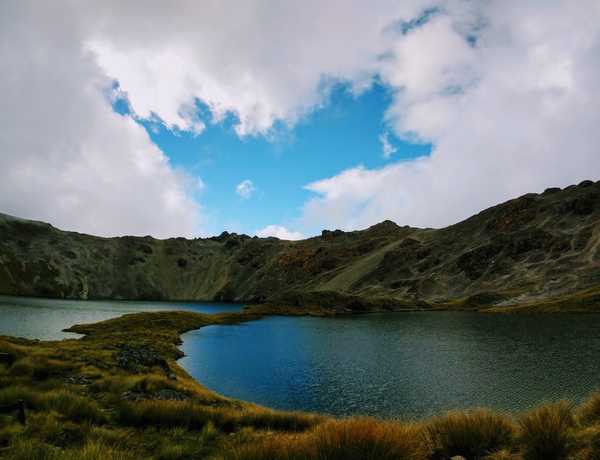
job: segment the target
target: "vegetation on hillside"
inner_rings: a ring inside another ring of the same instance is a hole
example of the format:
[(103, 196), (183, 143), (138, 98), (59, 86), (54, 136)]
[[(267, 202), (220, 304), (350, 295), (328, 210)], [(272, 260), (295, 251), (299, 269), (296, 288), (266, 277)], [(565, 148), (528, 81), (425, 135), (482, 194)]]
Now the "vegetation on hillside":
[(206, 458), (229, 460), (267, 459), (276, 460), (387, 460), (440, 460), (459, 455), (467, 459), (510, 459), (537, 460), (568, 459), (591, 460), (600, 458), (600, 392), (578, 408), (563, 402), (541, 406), (527, 413), (513, 416), (482, 409), (450, 413), (422, 421), (397, 421), (358, 417), (339, 419), (316, 414), (276, 411), (220, 396), (194, 381), (175, 361), (182, 354), (177, 347), (182, 332), (211, 324), (227, 324), (256, 319), (271, 312), (263, 308), (260, 312), (252, 309), (244, 312), (207, 315), (188, 312), (164, 312), (132, 314), (95, 324), (74, 326), (70, 330), (85, 335), (80, 339), (44, 342), (8, 337), (0, 337), (0, 353), (4, 353), (0, 371), (0, 407), (24, 400), (27, 408), (27, 422), (23, 426), (13, 414), (0, 414), (0, 458), (31, 460), (130, 460), (142, 458), (168, 460)]
[(182, 300), (223, 300), (307, 308), (314, 306), (340, 311), (361, 311), (450, 308), (482, 308), (509, 309), (522, 306), (528, 311), (541, 309), (578, 311), (600, 309), (600, 297), (589, 292), (600, 292), (600, 182), (586, 181), (563, 189), (549, 189), (540, 194), (529, 194), (485, 210), (460, 223), (441, 229), (417, 229), (386, 221), (361, 231), (323, 231), (321, 236), (301, 241), (288, 241), (225, 233), (217, 237), (189, 240), (182, 238), (159, 240), (149, 237), (102, 238), (59, 230), (47, 224), (0, 215), (0, 293), (67, 298)]

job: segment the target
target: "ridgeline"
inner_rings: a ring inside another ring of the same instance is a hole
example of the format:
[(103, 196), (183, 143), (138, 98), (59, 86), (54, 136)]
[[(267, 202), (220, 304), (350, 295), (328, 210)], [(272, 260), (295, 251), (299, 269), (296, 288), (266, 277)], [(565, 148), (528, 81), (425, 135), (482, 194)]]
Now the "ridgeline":
[(324, 230), (321, 236), (301, 241), (289, 241), (225, 233), (217, 237), (202, 239), (135, 237), (104, 238), (59, 230), (46, 223), (31, 221), (0, 214), (0, 294), (63, 298), (230, 301), (304, 308), (317, 307), (339, 312), (415, 309), (489, 309), (493, 311), (593, 311), (600, 308), (600, 182), (586, 181), (563, 189), (553, 188), (539, 194), (528, 194), (485, 210), (457, 224), (441, 229), (419, 229), (384, 221), (365, 230), (348, 232)]

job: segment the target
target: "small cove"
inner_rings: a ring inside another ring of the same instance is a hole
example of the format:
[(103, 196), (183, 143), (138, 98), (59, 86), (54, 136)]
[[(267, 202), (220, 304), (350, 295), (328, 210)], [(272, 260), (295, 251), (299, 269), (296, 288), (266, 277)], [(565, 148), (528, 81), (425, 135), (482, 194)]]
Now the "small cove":
[(153, 311), (182, 310), (204, 313), (232, 312), (241, 310), (244, 305), (204, 302), (128, 301), (106, 300), (77, 300), (0, 296), (0, 335), (6, 335), (44, 340), (59, 340), (65, 338), (75, 338), (79, 335), (61, 331), (75, 324), (94, 323), (130, 313)]
[[(330, 318), (304, 317), (270, 317), (237, 325), (209, 326), (184, 334), (182, 349), (187, 355), (179, 363), (203, 385), (224, 395), (279, 409), (317, 411), (341, 416), (360, 414), (394, 418), (424, 417), (448, 410), (483, 406), (502, 411), (520, 411), (541, 403), (564, 398), (576, 402), (600, 387), (600, 315), (586, 314), (524, 315), (497, 315), (462, 312), (422, 312), (418, 313), (378, 314)], [(61, 332), (64, 328), (77, 323), (91, 323), (130, 313), (146, 311), (184, 310), (208, 313), (239, 311), (243, 305), (193, 302), (81, 301), (0, 296), (0, 334), (47, 340), (57, 340), (78, 335)]]
[(520, 411), (544, 402), (562, 399), (580, 401), (592, 391), (600, 388), (600, 315), (493, 315), (463, 312), (432, 312), (426, 313), (378, 314), (332, 318), (298, 317), (272, 317), (232, 326), (210, 326), (185, 334), (182, 350), (187, 354), (180, 362), (199, 382), (222, 394), (279, 409), (323, 412), (341, 416), (361, 414), (393, 418), (423, 417), (454, 409), (463, 409), (481, 406), (503, 411)]

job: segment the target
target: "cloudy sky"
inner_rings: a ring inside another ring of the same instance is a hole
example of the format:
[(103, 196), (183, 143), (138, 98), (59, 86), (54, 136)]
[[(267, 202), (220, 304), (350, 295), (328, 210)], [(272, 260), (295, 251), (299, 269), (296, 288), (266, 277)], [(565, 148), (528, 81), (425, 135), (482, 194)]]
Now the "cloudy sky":
[(438, 227), (454, 223), (488, 206), (528, 192), (600, 178), (600, 2), (596, 0), (409, 0), (195, 1), (54, 1), (2, 0), (0, 10), (0, 212), (50, 222), (60, 228), (102, 235), (206, 236), (225, 230), (291, 239), (317, 234), (322, 228), (358, 229), (389, 218), (403, 225)]

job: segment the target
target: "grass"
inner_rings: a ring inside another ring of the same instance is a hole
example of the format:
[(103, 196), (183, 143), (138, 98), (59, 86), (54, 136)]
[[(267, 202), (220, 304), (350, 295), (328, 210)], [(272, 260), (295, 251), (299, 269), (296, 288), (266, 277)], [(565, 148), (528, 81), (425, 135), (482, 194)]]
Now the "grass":
[(318, 426), (305, 434), (293, 436), (267, 436), (257, 442), (239, 447), (226, 454), (226, 460), (254, 460), (262, 459), (285, 460), (306, 460), (310, 459), (335, 460), (423, 460), (428, 458), (428, 448), (422, 441), (422, 433), (417, 425), (381, 421), (369, 418), (353, 418), (344, 420), (330, 420)]
[(513, 421), (508, 417), (482, 409), (469, 412), (452, 412), (440, 417), (436, 417), (427, 423), (425, 428), (427, 440), (431, 447), (432, 453), (432, 458), (448, 458), (452, 456), (459, 455), (469, 458), (482, 458), (487, 455), (511, 446), (516, 432)]
[(571, 458), (571, 454), (577, 450), (575, 431), (575, 421), (572, 406), (564, 401), (554, 404), (541, 406), (522, 416), (519, 421), (520, 429), (520, 441), (524, 460), (561, 460)]
[[(0, 365), (0, 405), (8, 405), (24, 399), (27, 407), (27, 425), (21, 426), (12, 414), (0, 414), (0, 459), (55, 460), (123, 460), (136, 459), (179, 460), (201, 458), (228, 460), (270, 459), (275, 460), (443, 460), (459, 455), (469, 460), (600, 460), (600, 392), (576, 408), (565, 402), (541, 406), (521, 415), (498, 414), (486, 409), (450, 413), (419, 421), (394, 421), (360, 417), (340, 419), (308, 413), (276, 411), (217, 395), (192, 379), (176, 362), (180, 354), (177, 347), (182, 332), (210, 324), (226, 324), (255, 319), (269, 312), (264, 307), (240, 313), (211, 315), (182, 312), (145, 313), (125, 316), (93, 325), (76, 326), (71, 330), (85, 334), (83, 339), (48, 343), (0, 336), (0, 351), (15, 356), (13, 365)], [(168, 366), (144, 365), (134, 371), (119, 366), (117, 357), (124, 344), (157, 353)], [(178, 396), (174, 401), (157, 397), (164, 394)]]

